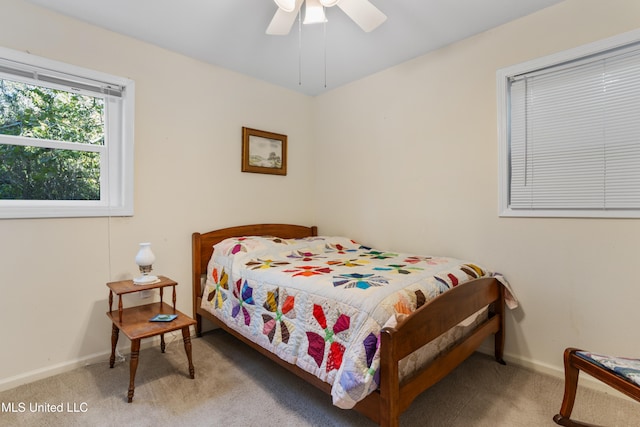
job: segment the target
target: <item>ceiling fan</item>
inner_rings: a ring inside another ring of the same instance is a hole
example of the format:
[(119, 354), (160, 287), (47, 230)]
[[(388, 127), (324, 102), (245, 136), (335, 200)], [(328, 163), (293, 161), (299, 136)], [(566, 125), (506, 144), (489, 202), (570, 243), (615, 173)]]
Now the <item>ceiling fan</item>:
[[(326, 22), (323, 8), (337, 6), (348, 16), (366, 32), (370, 32), (376, 28), (386, 20), (386, 16), (368, 0), (274, 0), (279, 7), (265, 32), (270, 35), (287, 35), (290, 31), (301, 7), (303, 2), (306, 2), (305, 9), (305, 23)], [(313, 12), (317, 12), (314, 18)]]

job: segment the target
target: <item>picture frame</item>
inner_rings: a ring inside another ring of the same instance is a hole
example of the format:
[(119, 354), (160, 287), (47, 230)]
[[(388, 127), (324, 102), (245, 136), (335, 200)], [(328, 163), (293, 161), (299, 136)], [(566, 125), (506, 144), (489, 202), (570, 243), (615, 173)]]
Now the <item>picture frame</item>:
[(278, 175), (286, 175), (287, 171), (287, 135), (280, 134), (244, 127), (242, 129), (242, 172), (269, 174)]

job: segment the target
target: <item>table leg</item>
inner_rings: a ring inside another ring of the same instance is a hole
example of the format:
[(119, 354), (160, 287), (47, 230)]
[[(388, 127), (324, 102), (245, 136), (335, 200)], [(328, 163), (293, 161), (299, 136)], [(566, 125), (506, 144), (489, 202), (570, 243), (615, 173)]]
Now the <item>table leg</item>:
[(128, 392), (128, 402), (131, 403), (133, 398), (135, 385), (134, 384), (135, 377), (138, 364), (140, 345), (140, 339), (135, 339), (131, 341), (131, 349), (130, 372), (130, 380)]
[(164, 334), (161, 334), (161, 352), (164, 353), (165, 353), (165, 347), (166, 349), (165, 343)]
[(192, 347), (191, 343), (189, 326), (182, 328), (182, 332), (185, 350), (188, 360), (189, 366), (189, 370), (190, 378), (193, 379), (195, 378), (195, 374), (194, 367), (192, 361)]
[(173, 311), (175, 315), (176, 309), (176, 290), (174, 285), (173, 288), (172, 299), (173, 307)]
[(110, 368), (114, 368), (115, 358), (115, 351), (119, 336), (119, 330), (114, 323), (113, 325), (112, 323), (112, 334), (111, 338), (112, 350), (109, 363), (110, 363)]

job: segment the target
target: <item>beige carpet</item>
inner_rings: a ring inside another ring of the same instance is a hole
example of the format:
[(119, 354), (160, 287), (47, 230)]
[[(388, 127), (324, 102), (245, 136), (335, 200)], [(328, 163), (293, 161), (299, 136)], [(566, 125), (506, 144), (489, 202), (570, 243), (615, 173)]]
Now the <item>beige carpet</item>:
[[(128, 358), (110, 370), (106, 361), (0, 393), (3, 410), (0, 414), (0, 425), (9, 426), (247, 426), (373, 426), (370, 421), (357, 413), (336, 408), (331, 405), (330, 398), (221, 331), (216, 331), (192, 341), (196, 380), (189, 379), (185, 354), (181, 339), (177, 338), (168, 343), (166, 354), (162, 355), (157, 347), (141, 351), (133, 403), (126, 402), (129, 373)], [(559, 379), (531, 372), (520, 367), (499, 365), (490, 356), (475, 354), (445, 379), (418, 397), (411, 407), (401, 418), (401, 426), (554, 426), (552, 418), (559, 408), (562, 399), (563, 385)], [(640, 426), (640, 404), (599, 392), (579, 389), (574, 415), (581, 420), (608, 426)], [(62, 404), (63, 413), (44, 412), (35, 406), (48, 404), (50, 408)], [(11, 405), (18, 412), (10, 412)]]

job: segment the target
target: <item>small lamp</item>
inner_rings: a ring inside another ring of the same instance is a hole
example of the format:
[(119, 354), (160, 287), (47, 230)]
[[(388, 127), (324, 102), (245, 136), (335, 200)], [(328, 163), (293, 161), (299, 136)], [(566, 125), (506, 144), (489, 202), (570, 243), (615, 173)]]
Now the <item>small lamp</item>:
[(136, 254), (135, 261), (139, 268), (142, 275), (134, 279), (134, 284), (141, 285), (145, 285), (153, 283), (158, 281), (158, 276), (148, 274), (152, 271), (152, 265), (155, 261), (156, 258), (151, 249), (151, 243), (140, 243), (140, 247), (138, 253)]

